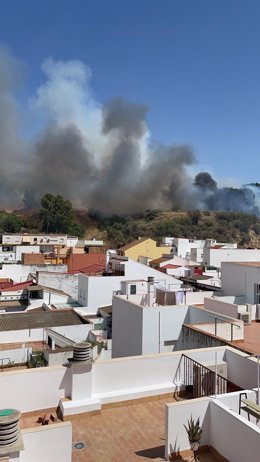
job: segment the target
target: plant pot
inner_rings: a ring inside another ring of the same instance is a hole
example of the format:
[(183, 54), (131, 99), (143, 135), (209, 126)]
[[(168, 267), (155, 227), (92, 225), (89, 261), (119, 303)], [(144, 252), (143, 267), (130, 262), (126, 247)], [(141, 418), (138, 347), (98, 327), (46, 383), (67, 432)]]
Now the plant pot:
[(190, 445), (191, 449), (193, 452), (197, 452), (199, 448), (199, 442), (194, 442), (190, 441)]

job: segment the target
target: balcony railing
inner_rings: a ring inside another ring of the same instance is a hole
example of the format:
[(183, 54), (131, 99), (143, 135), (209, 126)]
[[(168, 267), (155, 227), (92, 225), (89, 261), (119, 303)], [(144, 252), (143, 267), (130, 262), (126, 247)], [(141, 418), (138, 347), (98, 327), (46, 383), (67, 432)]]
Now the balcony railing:
[(205, 396), (211, 396), (215, 394), (220, 394), (227, 393), (235, 391), (240, 391), (241, 387), (231, 382), (224, 377), (218, 374), (191, 358), (183, 354), (181, 360), (179, 367), (183, 370), (183, 383), (184, 383), (186, 392), (194, 398), (197, 398)]

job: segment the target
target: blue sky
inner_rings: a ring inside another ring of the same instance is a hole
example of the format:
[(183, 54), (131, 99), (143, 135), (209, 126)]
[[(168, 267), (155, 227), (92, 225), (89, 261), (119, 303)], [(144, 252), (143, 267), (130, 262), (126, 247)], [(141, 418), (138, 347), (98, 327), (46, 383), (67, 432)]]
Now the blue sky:
[(93, 71), (91, 85), (98, 101), (105, 102), (116, 96), (121, 96), (132, 101), (147, 104), (149, 108), (148, 120), (153, 139), (166, 143), (188, 143), (193, 146), (198, 162), (196, 169), (208, 169), (218, 178), (237, 178), (239, 182), (260, 181), (260, 30), (260, 0), (68, 0), (1, 0), (0, 29), (0, 42), (8, 46), (16, 57), (27, 63), (26, 79), (21, 97), (25, 101), (45, 79), (40, 66), (45, 57), (52, 56), (56, 59), (78, 59), (84, 61)]

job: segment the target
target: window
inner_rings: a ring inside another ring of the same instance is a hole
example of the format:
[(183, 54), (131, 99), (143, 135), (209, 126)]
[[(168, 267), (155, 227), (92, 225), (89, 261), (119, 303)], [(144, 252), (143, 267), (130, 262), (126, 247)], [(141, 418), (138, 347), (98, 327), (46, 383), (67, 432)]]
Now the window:
[(136, 294), (136, 285), (130, 285), (130, 294), (132, 295)]
[(254, 287), (254, 303), (259, 304), (260, 302), (260, 284), (256, 284), (255, 282)]

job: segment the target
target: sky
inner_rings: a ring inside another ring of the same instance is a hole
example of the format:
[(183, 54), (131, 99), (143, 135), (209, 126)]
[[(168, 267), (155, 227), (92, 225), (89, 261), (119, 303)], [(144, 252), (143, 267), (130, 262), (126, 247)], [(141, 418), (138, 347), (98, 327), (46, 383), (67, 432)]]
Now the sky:
[[(253, 181), (260, 181), (260, 26), (260, 0), (63, 0), (1, 0), (0, 29), (0, 43), (8, 47), (14, 56), (25, 63), (23, 84), (17, 93), (18, 101), (23, 108), (46, 79), (41, 67), (44, 60), (49, 57), (64, 61), (74, 59), (84, 62), (92, 71), (91, 86), (95, 98), (102, 104), (117, 96), (146, 105), (149, 109), (147, 119), (152, 139), (166, 144), (171, 143), (190, 144), (194, 150), (197, 162), (192, 168), (198, 171), (207, 170), (220, 181), (238, 185)], [(36, 130), (37, 123), (32, 120), (29, 136)]]

